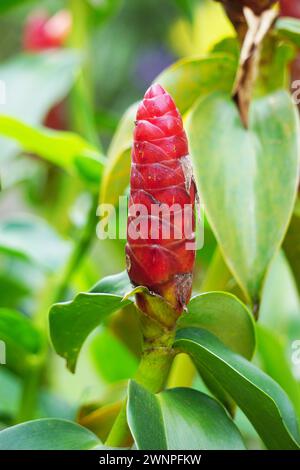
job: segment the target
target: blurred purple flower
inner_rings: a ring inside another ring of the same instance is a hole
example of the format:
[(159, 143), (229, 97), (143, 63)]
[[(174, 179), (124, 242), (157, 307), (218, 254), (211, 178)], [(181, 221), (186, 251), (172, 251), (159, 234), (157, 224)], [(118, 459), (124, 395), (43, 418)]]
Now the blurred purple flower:
[(136, 64), (134, 70), (134, 81), (137, 88), (143, 90), (149, 86), (157, 75), (174, 62), (176, 58), (171, 52), (162, 47), (156, 46), (148, 48), (142, 50), (138, 56)]

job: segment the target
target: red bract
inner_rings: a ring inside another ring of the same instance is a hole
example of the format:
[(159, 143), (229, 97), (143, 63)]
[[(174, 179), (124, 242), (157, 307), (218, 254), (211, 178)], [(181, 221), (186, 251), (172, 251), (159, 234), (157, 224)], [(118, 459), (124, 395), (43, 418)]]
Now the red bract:
[(192, 274), (195, 256), (194, 211), (196, 188), (193, 180), (190, 160), (188, 154), (188, 144), (181, 117), (170, 95), (160, 85), (156, 84), (149, 88), (138, 108), (132, 153), (131, 186), (129, 205), (127, 244), (126, 249), (128, 274), (134, 284), (147, 286), (149, 290), (162, 296), (172, 304), (180, 312), (190, 299), (192, 284)]
[(58, 48), (63, 46), (69, 34), (71, 26), (71, 18), (69, 12), (65, 10), (62, 10), (50, 18), (46, 12), (37, 12), (29, 16), (25, 26), (23, 41), (23, 49), (27, 51), (36, 52), (52, 48)]
[(280, 10), (281, 16), (287, 16), (291, 17), (298, 18), (300, 19), (300, 2), (297, 0), (280, 0)]

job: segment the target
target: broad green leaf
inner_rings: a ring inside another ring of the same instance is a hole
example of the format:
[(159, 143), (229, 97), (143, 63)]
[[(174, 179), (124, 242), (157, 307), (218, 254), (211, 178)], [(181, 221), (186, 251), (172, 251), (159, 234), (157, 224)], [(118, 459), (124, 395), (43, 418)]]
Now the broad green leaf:
[(167, 390), (157, 395), (151, 393), (133, 381), (129, 384), (129, 392), (127, 409), (128, 423), (138, 449), (143, 450), (214, 450), (231, 449), (240, 450), (244, 449), (244, 444), (237, 428), (227, 415), (225, 411), (216, 401), (204, 394), (193, 389), (181, 388)]
[[(38, 54), (22, 54), (11, 59), (0, 65), (0, 79), (5, 85), (5, 100), (0, 105), (0, 115), (8, 115), (24, 122), (30, 125), (36, 125), (41, 123), (51, 107), (59, 102), (66, 96), (74, 82), (80, 65), (80, 56), (72, 50), (61, 50), (49, 51)], [(17, 144), (6, 139), (0, 139), (1, 153), (1, 162), (15, 155), (19, 150)], [(3, 162), (3, 172), (6, 167)]]
[(3, 219), (0, 223), (0, 252), (7, 254), (11, 257), (15, 256), (33, 263), (46, 271), (54, 272), (64, 264), (70, 251), (70, 246), (68, 242), (60, 238), (56, 232), (43, 220), (33, 216), (27, 216), (25, 217), (18, 217)]
[(95, 368), (99, 373), (99, 374), (106, 382), (111, 383), (118, 381), (127, 379), (133, 376), (137, 370), (138, 360), (136, 356), (111, 332), (107, 328), (93, 338), (90, 348), (91, 348), (91, 355)]
[(0, 115), (0, 134), (18, 142), (23, 151), (36, 154), (48, 161), (74, 174), (91, 183), (98, 184), (103, 169), (104, 159), (95, 147), (94, 147), (78, 135), (70, 132), (61, 131), (57, 131), (43, 127), (32, 127), (14, 118), (8, 116)]
[(87, 450), (92, 449), (101, 444), (97, 436), (85, 428), (71, 421), (50, 418), (26, 422), (6, 429), (0, 432), (0, 450)]
[(258, 356), (265, 372), (273, 378), (286, 392), (290, 398), (300, 419), (300, 385), (295, 378), (291, 369), (291, 363), (289, 363), (287, 356), (287, 346), (284, 338), (269, 329), (259, 324), (257, 326), (257, 336), (258, 344), (257, 348)]
[(133, 288), (127, 273), (127, 271), (123, 271), (123, 272), (105, 277), (95, 284), (90, 291), (92, 293), (103, 293), (114, 294), (123, 296), (132, 290)]
[(133, 104), (125, 113), (121, 120), (108, 150), (107, 164), (104, 172), (101, 186), (100, 199), (100, 203), (107, 203), (117, 205), (119, 196), (123, 194), (129, 184), (130, 174), (131, 154), (132, 138), (133, 140), (134, 121), (136, 116), (137, 104)]
[(285, 17), (283, 17), (278, 19), (275, 26), (280, 35), (285, 38), (290, 40), (291, 41), (298, 47), (300, 47), (300, 20), (295, 18)]
[(281, 449), (291, 450), (300, 448), (300, 436), (295, 412), (287, 395), (276, 382), (263, 372), (245, 359), (230, 350), (213, 335), (205, 330), (193, 328), (178, 330), (174, 346), (180, 351), (190, 354), (196, 366), (206, 368), (209, 373), (213, 374), (215, 379), (226, 391), (243, 411), (253, 425), (268, 449)]
[[(178, 324), (178, 328), (186, 328), (193, 327), (206, 329), (216, 336), (228, 347), (233, 351), (243, 356), (247, 359), (251, 359), (253, 355), (255, 347), (255, 331), (253, 317), (249, 310), (238, 298), (231, 294), (223, 292), (210, 292), (193, 297), (188, 305), (188, 312), (180, 317)], [(235, 409), (235, 405), (232, 399), (216, 381), (214, 375), (209, 373), (204, 366), (199, 371), (206, 385), (209, 389), (226, 407), (233, 414)]]
[(229, 54), (215, 54), (206, 58), (185, 58), (175, 63), (160, 74), (155, 80), (167, 90), (173, 98), (181, 114), (186, 113), (194, 104), (198, 98), (203, 97), (217, 90), (229, 93), (232, 89), (234, 82), (236, 71), (236, 62)]
[[(68, 368), (74, 373), (77, 360), (81, 348), (84, 342), (91, 332), (98, 326), (111, 314), (127, 305), (132, 301), (123, 299), (124, 295), (123, 284), (118, 294), (116, 289), (112, 289), (112, 293), (107, 292), (108, 281), (103, 279), (104, 289), (104, 293), (101, 292), (101, 282), (90, 293), (80, 293), (71, 301), (53, 305), (49, 313), (50, 329), (50, 333), (53, 345), (57, 353), (61, 356), (66, 359)], [(120, 275), (110, 276), (110, 280), (112, 287), (114, 276), (119, 281), (122, 276), (126, 277), (126, 272)]]
[(298, 339), (300, 334), (300, 299), (290, 267), (281, 249), (272, 262), (263, 288), (262, 298), (259, 311), (259, 323), (268, 329), (279, 333), (291, 341)]
[(299, 293), (300, 295), (300, 239), (299, 235), (300, 231), (300, 199), (298, 198), (296, 209), (293, 214), (289, 227), (284, 240), (283, 247), (285, 253), (290, 265), (291, 269), (292, 269)]
[(269, 264), (282, 242), (293, 208), (297, 187), (297, 180), (299, 161), (299, 127), (297, 111), (288, 93), (282, 91), (254, 101), (251, 108), (249, 130), (243, 127), (235, 103), (224, 93), (214, 93), (198, 102), (190, 116), (188, 124), (188, 132), (196, 179), (202, 202), (221, 249), (230, 268), (248, 297), (257, 302)]
[(26, 374), (31, 365), (35, 364), (37, 355), (39, 354), (43, 346), (43, 340), (39, 330), (37, 330), (29, 319), (21, 313), (11, 309), (0, 308), (0, 339), (5, 345), (7, 366), (12, 369), (22, 374)]
[(178, 329), (193, 327), (206, 329), (216, 336), (228, 347), (233, 351), (243, 356), (248, 359), (252, 358), (255, 347), (255, 332), (254, 323), (252, 315), (247, 308), (238, 298), (231, 294), (223, 292), (211, 292), (194, 296), (188, 304), (188, 312), (180, 317), (178, 324)]

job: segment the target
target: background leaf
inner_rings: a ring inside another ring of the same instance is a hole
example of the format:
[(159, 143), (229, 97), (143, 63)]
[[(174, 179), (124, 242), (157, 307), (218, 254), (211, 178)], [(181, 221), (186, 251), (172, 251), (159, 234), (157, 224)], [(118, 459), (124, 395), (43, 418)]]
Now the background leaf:
[(190, 354), (196, 366), (203, 367), (213, 374), (216, 380), (234, 400), (251, 422), (267, 447), (271, 449), (300, 449), (300, 441), (298, 425), (294, 410), (286, 394), (275, 381), (245, 359), (229, 350), (213, 335), (207, 331), (194, 328), (179, 330), (174, 346), (181, 351)]
[(265, 372), (273, 378), (286, 392), (291, 400), (300, 420), (300, 385), (293, 375), (290, 364), (287, 357), (287, 346), (281, 336), (259, 324), (257, 326), (257, 333), (258, 345), (257, 350), (260, 361)]
[[(124, 307), (130, 303), (130, 300), (124, 300), (123, 285), (119, 288), (121, 293), (117, 294), (117, 290), (112, 288), (112, 293), (100, 292), (101, 286), (101, 282), (96, 287), (97, 293), (94, 287), (90, 293), (79, 293), (73, 301), (53, 305), (50, 311), (49, 317), (50, 325), (50, 333), (53, 345), (57, 353), (66, 359), (68, 368), (74, 373), (78, 356), (81, 348), (84, 342), (91, 332), (98, 326), (111, 314)], [(107, 290), (109, 282), (106, 279), (103, 283)], [(110, 281), (113, 287), (114, 276), (110, 276)], [(122, 276), (126, 279), (126, 274), (122, 272)], [(120, 274), (115, 277), (120, 280)]]
[(92, 432), (73, 422), (59, 419), (41, 419), (39, 420), (31, 421), (11, 427), (0, 432), (0, 450), (86, 450), (94, 448), (102, 443)]
[(43, 345), (43, 340), (39, 330), (37, 330), (29, 319), (19, 312), (10, 309), (0, 308), (0, 339), (5, 343), (6, 349), (6, 360), (9, 367), (22, 374), (26, 374), (26, 372), (31, 365), (32, 361), (35, 361), (35, 357), (40, 353)]
[(240, 354), (246, 358), (251, 359), (253, 355), (255, 347), (255, 333), (253, 317), (247, 308), (238, 298), (231, 294), (223, 292), (210, 292), (194, 296), (187, 306), (188, 312), (180, 317), (177, 329), (193, 327), (206, 329), (219, 338), (224, 344), (235, 352)]
[(27, 215), (25, 216), (3, 219), (0, 223), (0, 252), (1, 252), (27, 260), (47, 271), (54, 272), (64, 264), (70, 251), (70, 244), (66, 241), (60, 238), (56, 232), (44, 221), (37, 217)]
[(96, 148), (79, 136), (70, 132), (58, 131), (41, 127), (35, 128), (13, 118), (6, 116), (0, 115), (0, 132), (2, 135), (17, 141), (24, 152), (36, 154), (48, 161), (78, 176), (91, 183), (99, 184), (100, 178), (105, 160), (97, 150)]
[[(7, 115), (20, 120), (30, 125), (35, 125), (42, 122), (50, 108), (59, 102), (66, 96), (75, 80), (81, 61), (79, 55), (73, 51), (69, 50), (58, 50), (54, 51), (49, 51), (38, 54), (21, 54), (0, 65), (0, 79), (5, 85), (5, 93), (6, 97), (5, 102), (0, 104), (0, 115)], [(17, 144), (6, 139), (0, 138), (2, 170), (5, 171), (4, 161), (13, 156), (18, 152), (19, 148)], [(32, 104), (32, 96), (34, 96), (34, 107)]]
[(250, 127), (247, 131), (241, 123), (237, 108), (232, 100), (224, 94), (215, 93), (197, 103), (188, 121), (188, 132), (198, 188), (209, 220), (227, 261), (236, 278), (250, 298), (257, 301), (268, 266), (279, 247), (287, 227), (293, 208), (296, 192), (299, 158), (298, 119), (297, 112), (288, 93), (278, 92), (253, 102), (250, 114)]
[(164, 87), (174, 100), (181, 114), (186, 113), (200, 97), (204, 97), (209, 94), (217, 90), (219, 91), (230, 92), (233, 86), (236, 72), (237, 63), (231, 55), (222, 53), (212, 55), (206, 58), (185, 58), (175, 63), (160, 74), (155, 81)]
[(157, 395), (152, 394), (132, 380), (129, 386), (129, 392), (127, 409), (128, 423), (138, 449), (143, 450), (183, 450), (244, 449), (244, 445), (239, 432), (222, 407), (211, 398), (195, 390), (184, 388), (180, 388), (167, 390)]
[(300, 20), (296, 18), (284, 17), (277, 19), (276, 25), (276, 29), (282, 37), (286, 38), (292, 41), (296, 46), (300, 47)]

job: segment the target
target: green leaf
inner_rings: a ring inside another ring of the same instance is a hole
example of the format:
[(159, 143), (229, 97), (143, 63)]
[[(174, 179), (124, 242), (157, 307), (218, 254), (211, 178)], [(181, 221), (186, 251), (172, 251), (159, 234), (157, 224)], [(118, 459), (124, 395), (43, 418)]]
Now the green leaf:
[(10, 368), (25, 375), (29, 367), (36, 362), (36, 358), (42, 349), (43, 345), (43, 340), (39, 330), (36, 329), (29, 318), (18, 312), (10, 309), (0, 308), (0, 340), (4, 342), (6, 351), (6, 362)]
[(21, 378), (12, 373), (7, 367), (0, 366), (0, 421), (8, 422), (11, 423), (19, 410), (19, 405), (21, 397), (22, 391), (22, 382)]
[(216, 380), (232, 398), (242, 410), (253, 425), (268, 449), (300, 449), (300, 439), (297, 421), (294, 410), (290, 401), (286, 394), (275, 381), (245, 359), (230, 350), (213, 335), (209, 331), (193, 328), (179, 330), (174, 346), (181, 351), (189, 354), (198, 368), (204, 367), (214, 376)]
[(243, 356), (247, 359), (251, 359), (253, 355), (255, 347), (255, 330), (253, 317), (248, 309), (238, 298), (231, 294), (223, 292), (211, 292), (194, 296), (188, 304), (188, 312), (180, 317), (178, 324), (178, 329), (193, 327), (206, 329), (216, 336), (228, 347), (233, 351)]
[[(78, 54), (70, 50), (65, 49), (61, 50), (49, 51), (38, 54), (21, 54), (0, 65), (0, 79), (5, 85), (5, 91), (6, 99), (4, 103), (0, 104), (0, 115), (8, 115), (24, 122), (30, 125), (35, 125), (42, 122), (50, 108), (59, 102), (66, 96), (75, 80), (80, 64), (81, 59)], [(14, 142), (0, 138), (1, 154), (1, 162), (15, 155), (18, 151), (18, 147)]]
[(69, 243), (61, 239), (53, 229), (44, 221), (36, 217), (27, 215), (26, 217), (10, 218), (5, 219), (0, 222), (0, 252), (7, 254), (11, 257), (15, 256), (31, 262), (46, 271), (53, 272), (57, 271), (64, 263), (70, 251), (70, 247)]
[(298, 47), (300, 47), (300, 20), (295, 18), (286, 17), (282, 17), (277, 20), (276, 25), (275, 24), (276, 29), (281, 36), (291, 41)]
[(257, 326), (257, 334), (258, 346), (257, 348), (258, 356), (266, 373), (272, 377), (286, 392), (294, 405), (294, 406), (300, 419), (300, 385), (295, 378), (291, 369), (291, 365), (288, 360), (287, 355), (287, 346), (285, 343), (284, 338), (259, 324)]
[(228, 264), (245, 293), (255, 302), (257, 302), (268, 267), (283, 239), (293, 208), (297, 187), (299, 156), (299, 128), (297, 111), (289, 95), (282, 91), (254, 101), (250, 111), (250, 125), (248, 130), (243, 127), (236, 106), (229, 96), (221, 93), (215, 93), (199, 101), (190, 116), (188, 127), (190, 145), (200, 197), (205, 207), (208, 218)]
[(300, 294), (300, 239), (299, 235), (300, 231), (300, 199), (298, 199), (296, 209), (293, 214), (289, 227), (284, 240), (283, 247), (284, 251), (289, 262), (291, 268), (293, 272), (299, 293)]
[(87, 450), (92, 449), (101, 444), (100, 440), (92, 432), (81, 426), (73, 422), (59, 419), (41, 419), (39, 420), (31, 421), (8, 428), (0, 432), (0, 450)]
[(27, 2), (28, 3), (31, 1), (33, 4), (33, 0), (1, 0), (0, 7), (0, 14), (6, 13), (7, 11), (22, 5)]
[(99, 374), (106, 382), (111, 383), (118, 381), (125, 380), (133, 376), (137, 370), (138, 360), (136, 356), (112, 333), (107, 328), (94, 337), (91, 344), (91, 353), (94, 364)]
[(201, 450), (244, 449), (243, 441), (235, 425), (230, 419), (223, 408), (211, 398), (193, 389), (181, 388), (167, 390), (157, 395), (151, 393), (133, 381), (129, 384), (129, 392), (127, 409), (128, 423), (138, 449), (143, 450)]
[[(112, 276), (102, 281), (104, 288), (104, 292), (101, 292), (101, 282), (88, 293), (80, 293), (71, 301), (53, 305), (49, 313), (50, 329), (50, 334), (54, 348), (59, 355), (66, 359), (68, 368), (74, 373), (79, 353), (84, 342), (91, 332), (105, 320), (111, 314), (131, 303), (131, 300), (123, 300), (124, 294), (124, 284), (120, 281), (123, 275), (125, 281), (127, 274), (122, 272), (121, 275)], [(114, 279), (120, 282), (120, 290), (114, 289)], [(108, 293), (107, 290), (110, 283), (112, 287), (112, 293)]]
[(205, 58), (185, 58), (172, 65), (160, 74), (155, 80), (167, 90), (173, 98), (179, 110), (182, 114), (186, 113), (194, 104), (197, 99), (205, 96), (217, 90), (229, 93), (232, 89), (234, 82), (236, 71), (236, 61), (229, 54), (215, 54)]
[(133, 104), (125, 113), (121, 120), (108, 150), (107, 164), (103, 176), (100, 195), (100, 202), (109, 204), (118, 205), (118, 197), (123, 194), (129, 184), (130, 176), (131, 154), (131, 149), (133, 137), (134, 124), (137, 108), (137, 104)]
[(2, 135), (17, 141), (23, 151), (36, 154), (48, 161), (80, 177), (90, 183), (99, 184), (100, 178), (105, 160), (97, 150), (97, 149), (90, 144), (78, 135), (70, 132), (52, 130), (44, 127), (34, 128), (14, 118), (6, 116), (0, 115), (0, 132)]

